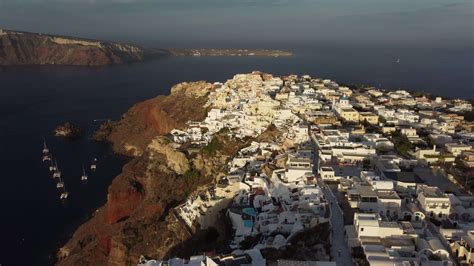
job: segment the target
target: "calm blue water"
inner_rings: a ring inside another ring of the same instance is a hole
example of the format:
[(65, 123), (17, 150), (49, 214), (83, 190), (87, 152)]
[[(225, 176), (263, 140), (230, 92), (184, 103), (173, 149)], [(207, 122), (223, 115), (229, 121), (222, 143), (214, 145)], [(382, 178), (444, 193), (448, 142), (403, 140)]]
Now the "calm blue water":
[[(107, 145), (93, 142), (87, 137), (74, 141), (58, 139), (51, 136), (51, 132), (56, 125), (65, 121), (75, 122), (87, 130), (89, 136), (99, 124), (92, 120), (106, 118), (117, 119), (134, 103), (169, 91), (170, 86), (181, 81), (195, 80), (224, 81), (235, 74), (260, 70), (280, 75), (295, 73), (335, 79), (340, 82), (373, 84), (388, 88), (401, 87), (454, 97), (474, 98), (472, 48), (451, 48), (375, 46), (340, 47), (327, 45), (316, 48), (300, 48), (294, 57), (288, 58), (169, 58), (130, 65), (101, 68), (54, 67), (24, 67), (0, 69), (0, 165), (2, 182), (0, 186), (0, 265), (50, 264), (50, 255), (87, 216), (105, 202), (108, 184), (121, 170), (125, 159), (114, 156)], [(45, 137), (63, 172), (70, 197), (66, 204), (62, 204), (54, 182), (41, 160), (42, 140)], [(99, 158), (98, 172), (89, 174), (89, 180), (85, 185), (80, 182), (82, 164), (88, 164), (93, 157)], [(400, 64), (394, 63), (400, 57)]]

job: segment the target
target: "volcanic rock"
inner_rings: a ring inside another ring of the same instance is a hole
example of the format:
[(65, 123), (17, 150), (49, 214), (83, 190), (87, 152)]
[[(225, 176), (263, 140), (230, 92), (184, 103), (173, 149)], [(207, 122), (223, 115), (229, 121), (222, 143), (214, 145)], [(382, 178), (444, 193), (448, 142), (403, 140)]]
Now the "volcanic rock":
[(58, 137), (72, 138), (76, 138), (81, 136), (82, 135), (84, 131), (79, 127), (69, 122), (67, 122), (65, 123), (57, 126), (54, 130), (54, 135)]

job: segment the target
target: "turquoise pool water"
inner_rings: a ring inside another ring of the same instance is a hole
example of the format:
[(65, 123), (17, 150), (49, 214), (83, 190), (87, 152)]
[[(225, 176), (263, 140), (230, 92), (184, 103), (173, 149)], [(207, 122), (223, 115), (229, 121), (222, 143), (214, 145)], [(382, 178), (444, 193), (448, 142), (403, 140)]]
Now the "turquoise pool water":
[(253, 224), (254, 223), (250, 220), (246, 220), (242, 221), (244, 222), (244, 227), (248, 228), (252, 228)]
[(256, 212), (254, 208), (245, 208), (241, 211), (243, 211), (243, 213), (250, 215), (254, 217), (256, 217)]

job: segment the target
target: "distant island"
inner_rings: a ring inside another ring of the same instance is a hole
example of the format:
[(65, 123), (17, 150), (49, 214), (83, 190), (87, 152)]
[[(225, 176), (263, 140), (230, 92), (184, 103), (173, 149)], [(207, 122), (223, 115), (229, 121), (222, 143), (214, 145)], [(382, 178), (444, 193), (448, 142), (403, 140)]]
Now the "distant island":
[(291, 52), (279, 50), (257, 49), (190, 49), (182, 50), (170, 49), (171, 54), (178, 56), (266, 56), (271, 57), (288, 56), (292, 56)]
[(98, 66), (113, 65), (137, 62), (164, 56), (269, 56), (273, 57), (282, 56), (292, 56), (290, 52), (275, 50), (241, 49), (172, 49), (150, 48), (134, 45), (115, 42), (103, 41), (72, 37), (18, 31), (4, 30), (0, 29), (0, 66), (29, 65), (64, 65), (87, 66)]

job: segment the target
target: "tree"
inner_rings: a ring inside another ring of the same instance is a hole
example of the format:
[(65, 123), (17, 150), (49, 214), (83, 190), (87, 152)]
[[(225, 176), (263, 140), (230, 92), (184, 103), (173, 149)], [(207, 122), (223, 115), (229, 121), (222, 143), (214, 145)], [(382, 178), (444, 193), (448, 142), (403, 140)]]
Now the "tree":
[(399, 153), (404, 155), (408, 155), (408, 152), (412, 150), (413, 149), (413, 145), (406, 136), (401, 134), (399, 131), (395, 131), (392, 136), (392, 140), (396, 149)]

